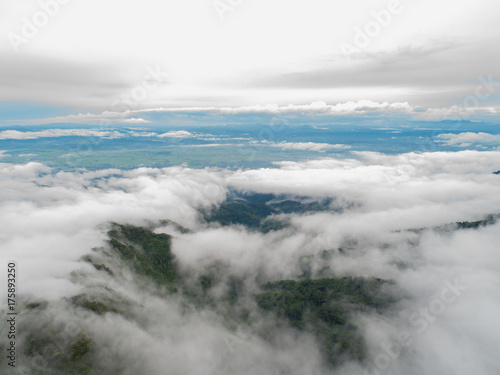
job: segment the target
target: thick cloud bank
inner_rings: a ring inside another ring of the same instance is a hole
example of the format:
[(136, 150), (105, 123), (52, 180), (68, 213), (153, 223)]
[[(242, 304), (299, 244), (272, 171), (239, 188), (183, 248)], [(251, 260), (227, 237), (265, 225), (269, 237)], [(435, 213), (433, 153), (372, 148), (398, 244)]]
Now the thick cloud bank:
[[(188, 374), (465, 374), (489, 375), (500, 372), (500, 326), (497, 321), (500, 314), (500, 225), (491, 220), (484, 225), (458, 225), (453, 223), (479, 221), (500, 212), (500, 176), (492, 173), (500, 169), (500, 152), (463, 151), (454, 153), (403, 154), (391, 156), (374, 153), (359, 153), (356, 159), (323, 159), (300, 163), (283, 162), (273, 169), (232, 171), (216, 169), (195, 170), (182, 167), (151, 169), (56, 172), (41, 164), (0, 165), (0, 237), (1, 279), (5, 281), (7, 260), (17, 261), (19, 298), (28, 301), (47, 301), (49, 306), (38, 315), (25, 311), (18, 330), (43, 332), (46, 326), (61, 327), (61, 332), (87, 332), (100, 349), (99, 359), (111, 373)], [(155, 232), (172, 234), (172, 248), (180, 267), (195, 278), (214, 264), (225, 274), (241, 277), (250, 292), (269, 280), (296, 279), (306, 269), (313, 276), (341, 277), (346, 276), (376, 277), (393, 281), (398, 301), (382, 315), (366, 312), (353, 317), (367, 345), (367, 359), (361, 363), (347, 360), (333, 369), (324, 365), (315, 336), (281, 325), (273, 331), (273, 339), (259, 333), (273, 322), (262, 321), (249, 300), (248, 304), (254, 324), (229, 324), (217, 308), (192, 309), (179, 295), (164, 297), (154, 286), (121, 267), (117, 257), (105, 259), (114, 276), (99, 271), (80, 259), (90, 253), (99, 264), (105, 256), (91, 248), (105, 248), (106, 231), (111, 221), (142, 226), (157, 224)], [(202, 212), (221, 203), (232, 191), (270, 193), (302, 201), (327, 201), (329, 210), (277, 215), (290, 226), (264, 233), (236, 225), (222, 226), (204, 221)], [(77, 296), (91, 293), (120, 301), (124, 314), (109, 312), (99, 315), (78, 309), (66, 302)], [(45, 364), (26, 360), (18, 365), (29, 372)], [(5, 346), (6, 324), (0, 325), (0, 344)], [(4, 309), (7, 296), (5, 286), (0, 291)], [(0, 359), (0, 365), (6, 369), (5, 359)], [(326, 249), (331, 256), (321, 256)]]

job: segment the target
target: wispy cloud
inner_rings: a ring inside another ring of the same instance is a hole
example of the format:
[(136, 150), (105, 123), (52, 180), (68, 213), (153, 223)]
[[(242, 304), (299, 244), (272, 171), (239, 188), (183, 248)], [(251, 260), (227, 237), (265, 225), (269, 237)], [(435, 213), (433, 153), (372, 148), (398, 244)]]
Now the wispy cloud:
[(190, 132), (184, 130), (181, 130), (177, 131), (172, 131), (161, 134), (158, 135), (159, 138), (188, 138), (193, 137), (193, 134)]
[(263, 144), (273, 147), (285, 149), (296, 150), (314, 151), (323, 152), (330, 149), (348, 149), (352, 146), (341, 144), (318, 143), (312, 142), (263, 142)]
[(145, 123), (150, 123), (151, 121), (143, 119), (144, 118), (128, 118), (121, 120), (121, 122), (126, 123), (138, 124)]
[(386, 114), (395, 113), (411, 113), (414, 109), (406, 102), (397, 102), (393, 103), (385, 102), (381, 103), (369, 100), (360, 100), (355, 102), (351, 101), (333, 104), (328, 104), (323, 101), (319, 101), (304, 105), (293, 105), (295, 104), (283, 105), (273, 104), (232, 107), (225, 106), (219, 107), (210, 106), (202, 107), (177, 107), (165, 108), (161, 107), (148, 109), (128, 110), (122, 112), (106, 111), (99, 113), (80, 113), (75, 115), (61, 116), (37, 119), (17, 120), (15, 125), (53, 124), (51, 123), (83, 123), (100, 124), (105, 125), (111, 123), (149, 123), (153, 121), (139, 117), (132, 117), (157, 113), (200, 113), (207, 112), (217, 114), (250, 114), (254, 113), (273, 114), (297, 114), (330, 115), (342, 115), (376, 113)]
[(323, 101), (318, 101), (303, 105), (296, 105), (292, 104), (286, 105), (271, 104), (234, 107), (190, 107), (168, 108), (160, 108), (139, 110), (140, 113), (157, 112), (211, 112), (227, 114), (252, 113), (268, 113), (272, 114), (283, 113), (313, 113), (336, 114), (350, 114), (358, 112), (387, 111), (401, 111), (406, 112), (412, 110), (412, 107), (406, 102), (401, 103), (397, 102), (393, 103), (385, 102), (381, 103), (369, 100), (360, 100), (356, 102), (350, 101), (344, 103), (328, 104)]
[(91, 137), (101, 137), (111, 139), (124, 137), (125, 135), (117, 131), (107, 131), (88, 129), (46, 129), (48, 130), (36, 131), (28, 131), (6, 130), (0, 132), (0, 139), (32, 139), (43, 138), (64, 137), (68, 136)]
[(500, 135), (495, 135), (487, 133), (481, 132), (476, 133), (472, 132), (466, 132), (462, 133), (456, 134), (449, 133), (441, 134), (436, 137), (438, 142), (441, 142), (447, 145), (454, 146), (463, 147), (467, 147), (471, 145), (476, 144), (500, 145)]

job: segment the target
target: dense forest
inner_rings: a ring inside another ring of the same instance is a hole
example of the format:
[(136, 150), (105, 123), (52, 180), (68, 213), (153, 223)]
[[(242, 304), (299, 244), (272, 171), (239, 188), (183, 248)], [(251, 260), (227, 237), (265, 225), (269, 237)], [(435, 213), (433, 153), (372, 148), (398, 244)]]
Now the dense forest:
[[(293, 279), (278, 279), (261, 283), (232, 274), (222, 267), (212, 266), (197, 274), (181, 267), (172, 249), (172, 236), (164, 233), (156, 233), (150, 228), (112, 223), (108, 227), (106, 244), (83, 257), (82, 261), (94, 268), (104, 278), (115, 279), (126, 270), (133, 275), (137, 282), (152, 285), (158, 298), (179, 300), (185, 311), (207, 310), (220, 315), (229, 330), (242, 325), (248, 331), (264, 340), (273, 341), (272, 331), (284, 326), (298, 334), (305, 332), (314, 337), (320, 348), (326, 366), (334, 367), (348, 360), (363, 362), (366, 358), (366, 343), (356, 319), (359, 314), (382, 314), (398, 301), (392, 281), (365, 277), (326, 277), (314, 278), (312, 274), (305, 272)], [(45, 370), (30, 372), (34, 374), (80, 374), (123, 373), (120, 363), (114, 363), (112, 370), (99, 354), (103, 350), (86, 330), (74, 330), (70, 340), (62, 344), (57, 340), (61, 325), (53, 324), (36, 329), (27, 329), (20, 352), (27, 361), (42, 360), (45, 364)], [(246, 199), (231, 199), (201, 216), (210, 225), (242, 225), (251, 230), (267, 231), (264, 223), (274, 215), (291, 212), (328, 209), (329, 202), (313, 202), (305, 203), (286, 199), (276, 202), (276, 197), (270, 196), (252, 196)], [(61, 302), (76, 311), (85, 312), (98, 319), (113, 314), (135, 323), (144, 312), (138, 304), (127, 299), (108, 284), (92, 291), (87, 290)], [(30, 321), (36, 321), (36, 317), (50, 309), (47, 301), (31, 301), (20, 308), (20, 314)], [(474, 230), (495, 223), (500, 215), (491, 215), (482, 220), (449, 224), (447, 230)], [(322, 254), (326, 259), (331, 253), (325, 250)]]
[[(346, 277), (314, 280), (282, 280), (261, 285), (257, 290), (246, 290), (244, 280), (234, 276), (219, 275), (209, 270), (198, 278), (195, 286), (188, 282), (189, 275), (181, 273), (171, 247), (171, 235), (158, 234), (147, 228), (112, 223), (108, 233), (108, 246), (93, 251), (98, 252), (111, 252), (131, 271), (139, 277), (145, 278), (156, 284), (162, 298), (181, 297), (187, 307), (198, 309), (211, 309), (223, 315), (230, 325), (244, 324), (252, 331), (252, 321), (248, 319), (249, 314), (248, 307), (240, 301), (250, 298), (263, 321), (270, 314), (294, 331), (307, 331), (315, 336), (321, 344), (325, 362), (334, 365), (345, 359), (363, 360), (365, 351), (363, 338), (355, 324), (350, 320), (354, 313), (366, 311), (381, 311), (394, 301), (382, 290), (385, 280)], [(100, 350), (86, 331), (76, 332), (72, 342), (63, 349), (56, 343), (57, 327), (47, 327), (27, 336), (22, 349), (25, 356), (31, 358), (43, 353), (51, 374), (98, 374), (106, 369), (95, 354)], [(117, 313), (127, 319), (134, 319), (132, 306), (111, 289), (103, 293), (82, 293), (71, 298), (66, 302), (77, 309), (82, 309), (98, 316)], [(95, 253), (91, 253), (82, 259), (104, 274), (114, 278), (116, 272), (111, 265), (95, 261)], [(35, 302), (25, 307), (25, 313), (34, 316), (47, 308), (47, 302)], [(216, 287), (223, 283), (227, 292), (218, 297), (211, 294), (210, 290)], [(256, 334), (266, 339), (266, 333), (255, 330)], [(57, 352), (45, 350), (53, 346), (58, 347)], [(259, 213), (266, 213), (270, 210), (262, 209)], [(119, 373), (119, 366), (114, 370)]]
[(331, 198), (318, 200), (308, 197), (292, 197), (283, 195), (248, 193), (236, 192), (232, 191), (228, 199), (218, 206), (214, 207), (210, 210), (203, 213), (204, 220), (208, 222), (215, 222), (224, 226), (233, 225), (242, 225), (251, 230), (258, 230), (266, 233), (272, 230), (279, 230), (289, 226), (289, 222), (286, 217), (279, 214), (302, 214), (323, 211), (340, 211), (331, 205), (333, 201)]

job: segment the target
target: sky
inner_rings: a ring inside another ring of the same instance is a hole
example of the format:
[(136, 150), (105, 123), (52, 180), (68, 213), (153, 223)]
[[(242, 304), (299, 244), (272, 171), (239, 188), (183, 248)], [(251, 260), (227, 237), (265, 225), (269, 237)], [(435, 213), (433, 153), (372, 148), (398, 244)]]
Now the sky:
[(139, 111), (194, 111), (206, 108), (216, 111), (222, 108), (238, 112), (261, 111), (327, 113), (338, 115), (359, 111), (406, 112), (418, 117), (441, 119), (450, 113), (488, 114), (494, 116), (500, 108), (500, 77), (498, 40), (500, 36), (498, 17), (500, 3), (493, 0), (432, 1), (428, 0), (360, 0), (352, 2), (281, 0), (271, 2), (235, 0), (147, 1), (44, 0), (16, 2), (0, 0), (0, 119), (22, 123), (65, 122), (129, 119), (140, 119)]

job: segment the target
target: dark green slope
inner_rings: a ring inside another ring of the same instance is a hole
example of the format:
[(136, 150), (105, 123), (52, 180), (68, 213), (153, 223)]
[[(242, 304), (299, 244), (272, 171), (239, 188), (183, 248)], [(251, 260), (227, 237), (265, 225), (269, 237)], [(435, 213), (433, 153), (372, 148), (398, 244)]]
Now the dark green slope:
[[(247, 330), (271, 342), (284, 326), (295, 330), (299, 337), (303, 331), (315, 336), (322, 352), (326, 363), (333, 367), (345, 360), (363, 360), (365, 356), (365, 344), (361, 333), (354, 320), (358, 313), (380, 313), (394, 301), (383, 289), (389, 283), (379, 279), (357, 278), (348, 277), (300, 280), (282, 280), (262, 285), (257, 290), (248, 288), (246, 281), (249, 276), (235, 276), (225, 267), (201, 269), (195, 277), (187, 271), (180, 271), (171, 248), (171, 235), (157, 234), (146, 228), (113, 223), (108, 233), (108, 248), (95, 249), (99, 254), (85, 256), (82, 260), (89, 263), (107, 278), (116, 279), (120, 274), (119, 268), (127, 267), (132, 272), (171, 292), (175, 292), (186, 312), (204, 309), (210, 310), (222, 317), (228, 330), (243, 325)], [(119, 363), (110, 364), (102, 362), (100, 354), (103, 349), (88, 334), (76, 332), (71, 345), (62, 346), (56, 342), (58, 327), (49, 328), (29, 334), (22, 347), (27, 362), (39, 355), (46, 361), (46, 373), (57, 374), (120, 374), (124, 370)], [(147, 312), (141, 310), (140, 304), (126, 299), (107, 284), (100, 289), (88, 290), (63, 301), (69, 306), (96, 319), (112, 318), (109, 314), (117, 315), (132, 322), (139, 322)], [(48, 309), (44, 301), (25, 309), (26, 319), (31, 319), (40, 311)], [(161, 298), (172, 298), (171, 293), (160, 293)], [(59, 347), (57, 355), (46, 348)], [(256, 212), (262, 215), (268, 213), (267, 208)], [(113, 256), (114, 252), (114, 262), (109, 263), (104, 260)], [(226, 290), (226, 293), (212, 293), (213, 290)], [(271, 314), (277, 319), (268, 319)]]
[(167, 234), (157, 234), (148, 229), (129, 225), (122, 225), (113, 223), (113, 227), (108, 233), (109, 238), (108, 242), (112, 249), (116, 251), (138, 274), (150, 277), (154, 281), (159, 284), (173, 287), (179, 277), (174, 255), (171, 251), (171, 236)]
[(325, 357), (330, 364), (336, 364), (344, 358), (359, 360), (365, 359), (365, 348), (364, 341), (358, 329), (352, 322), (352, 318), (355, 313), (365, 311), (381, 311), (395, 301), (380, 289), (387, 282), (380, 279), (343, 277), (301, 281), (285, 280), (267, 284), (263, 286), (263, 292), (256, 296), (256, 301), (261, 309), (272, 313), (285, 320), (293, 327), (311, 332), (316, 336), (321, 345), (321, 349)]

